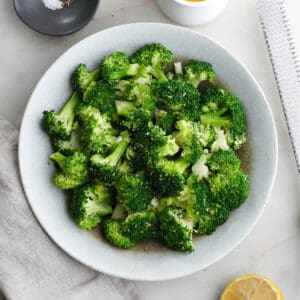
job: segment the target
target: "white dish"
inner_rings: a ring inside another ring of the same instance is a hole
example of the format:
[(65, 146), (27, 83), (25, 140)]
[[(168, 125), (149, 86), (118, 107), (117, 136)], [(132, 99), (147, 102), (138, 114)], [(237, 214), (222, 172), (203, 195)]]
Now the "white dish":
[(163, 12), (171, 19), (180, 24), (188, 26), (195, 26), (205, 24), (213, 20), (221, 14), (225, 8), (229, 0), (210, 0), (198, 2), (190, 2), (186, 0), (157, 0), (158, 4)]
[[(104, 273), (135, 280), (166, 280), (187, 275), (207, 267), (228, 253), (241, 242), (251, 229), (261, 214), (269, 196), (273, 183), (277, 165), (277, 140), (273, 117), (269, 106), (259, 86), (249, 72), (228, 52), (215, 42), (190, 30), (165, 24), (137, 23), (111, 28), (97, 33), (83, 40), (64, 53), (46, 72), (36, 87), (28, 103), (23, 119), (19, 143), (19, 162), (22, 181), (28, 200), (35, 215), (44, 229), (55, 242), (70, 255), (87, 266)], [(66, 208), (65, 194), (52, 184), (53, 165), (48, 163), (48, 157), (51, 152), (48, 136), (41, 130), (40, 123), (42, 111), (54, 108), (59, 109), (71, 93), (70, 83), (70, 74), (79, 63), (87, 63), (89, 68), (97, 67), (102, 57), (116, 50), (124, 51), (130, 54), (144, 43), (160, 42), (173, 51), (177, 57), (204, 60), (212, 63), (219, 78), (227, 88), (241, 98), (245, 107), (248, 119), (249, 142), (251, 157), (249, 164), (249, 172), (251, 187), (249, 199), (243, 206), (233, 212), (228, 221), (213, 234), (195, 241), (195, 251), (191, 254), (184, 254), (158, 247), (147, 252), (137, 249), (128, 251), (114, 248), (97, 236), (78, 228), (68, 216)]]

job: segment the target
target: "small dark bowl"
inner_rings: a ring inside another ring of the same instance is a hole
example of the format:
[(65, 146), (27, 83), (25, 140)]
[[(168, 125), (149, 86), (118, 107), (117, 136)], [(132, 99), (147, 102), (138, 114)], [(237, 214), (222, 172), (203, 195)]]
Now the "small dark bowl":
[(36, 31), (47, 35), (56, 36), (63, 36), (78, 31), (89, 23), (95, 14), (99, 5), (100, 0), (76, 0), (68, 7), (54, 11), (46, 8), (41, 0), (14, 0), (14, 4), (17, 14), (22, 21), (31, 28)]

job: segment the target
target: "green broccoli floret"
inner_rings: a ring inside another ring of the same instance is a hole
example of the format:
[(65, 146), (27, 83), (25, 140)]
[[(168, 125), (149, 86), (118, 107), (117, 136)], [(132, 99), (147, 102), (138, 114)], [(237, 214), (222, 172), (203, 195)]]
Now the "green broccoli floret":
[(137, 131), (144, 127), (144, 126), (154, 118), (155, 108), (155, 104), (150, 99), (146, 101), (139, 107), (138, 107), (134, 104), (132, 102), (126, 101), (120, 101), (118, 100), (115, 102), (116, 106), (117, 114), (120, 116), (125, 118), (126, 119), (122, 121), (122, 125), (132, 132), (133, 131)]
[(216, 141), (218, 136), (216, 132), (214, 127), (209, 125), (203, 125), (200, 123), (198, 123), (198, 137), (199, 141), (203, 147), (210, 148), (213, 142)]
[(139, 166), (138, 161), (144, 162), (147, 166), (147, 163), (155, 163), (158, 158), (170, 156), (174, 156), (178, 152), (180, 148), (176, 143), (174, 137), (171, 135), (165, 135), (165, 132), (160, 128), (152, 123), (148, 123), (145, 127), (136, 132), (134, 136), (134, 140), (133, 149), (135, 153), (135, 157), (134, 159)]
[(190, 60), (184, 69), (185, 69), (185, 79), (196, 87), (202, 82), (207, 80), (211, 83), (213, 83), (216, 79), (216, 75), (211, 64), (204, 62), (194, 60)]
[(112, 86), (107, 83), (100, 81), (96, 82), (92, 81), (89, 85), (84, 93), (83, 97), (83, 101), (87, 104), (95, 107), (99, 109), (102, 114), (106, 115), (109, 119), (114, 120), (116, 119), (115, 102), (116, 97), (115, 92), (115, 91)]
[(193, 224), (188, 220), (184, 219), (182, 209), (175, 208), (171, 207), (167, 207), (160, 211), (157, 216), (158, 220), (158, 239), (162, 242), (168, 247), (175, 250), (183, 252), (190, 252), (194, 251), (194, 247), (192, 242)]
[(140, 71), (140, 65), (138, 64), (131, 64), (127, 55), (121, 52), (115, 52), (110, 55), (106, 56), (102, 61), (100, 65), (100, 71), (102, 76), (105, 81), (112, 83), (116, 83), (120, 81), (122, 79), (126, 77), (131, 77), (137, 75)]
[(78, 226), (84, 229), (90, 229), (95, 227), (101, 222), (102, 216), (110, 215), (112, 212), (111, 201), (112, 203), (112, 196), (110, 191), (103, 183), (99, 182), (94, 182), (96, 183), (91, 183), (78, 187), (74, 190), (73, 195), (70, 201), (69, 206), (69, 210), (72, 217)]
[(94, 175), (100, 180), (106, 183), (110, 184), (114, 184), (119, 181), (122, 175), (122, 171), (117, 167), (117, 165), (124, 153), (130, 141), (129, 133), (126, 131), (120, 133), (120, 140), (119, 142), (111, 154), (105, 157), (98, 154), (93, 155), (91, 158), (91, 169)]
[(234, 149), (238, 149), (245, 141), (246, 121), (246, 116), (242, 105), (239, 99), (230, 93), (226, 93), (221, 87), (209, 87), (202, 92), (202, 100), (203, 104), (201, 108), (202, 112), (200, 116), (200, 122), (204, 125), (214, 126), (217, 134), (217, 141), (215, 145), (212, 146), (213, 153), (219, 150), (228, 150), (231, 145)]
[(147, 66), (151, 66), (156, 67), (162, 69), (166, 67), (173, 59), (173, 53), (168, 49), (162, 45), (157, 43), (155, 44), (148, 44), (138, 49), (133, 55), (131, 59), (132, 62), (135, 63), (141, 64)]
[(158, 110), (157, 110), (155, 114), (156, 124), (157, 125), (161, 128), (168, 134), (169, 134), (173, 131), (174, 125), (176, 121), (176, 117), (174, 115), (171, 111), (161, 110), (162, 109)]
[(140, 212), (146, 210), (150, 204), (152, 197), (153, 199), (153, 194), (146, 180), (145, 175), (142, 171), (135, 174), (126, 174), (120, 181), (116, 186), (118, 192), (120, 197), (120, 202), (125, 206), (126, 210), (130, 213)]
[(248, 196), (249, 192), (249, 185), (250, 187), (248, 176), (240, 170), (236, 171), (224, 174), (222, 173), (217, 173), (217, 174), (209, 177), (208, 182), (210, 189), (213, 201), (217, 202), (226, 207), (227, 209), (232, 210), (238, 207), (245, 202)]
[(157, 82), (153, 83), (152, 90), (154, 96), (158, 104), (166, 106), (166, 108), (170, 110), (176, 115), (178, 119), (184, 119), (189, 121), (194, 121), (199, 119), (199, 114), (200, 96), (199, 92), (192, 84), (185, 82), (178, 76), (173, 79), (167, 82)]
[(241, 163), (239, 158), (237, 156), (234, 151), (230, 149), (231, 150), (225, 151), (219, 151), (215, 153), (209, 155), (208, 159), (207, 164), (212, 172), (221, 173), (226, 174), (230, 172), (238, 171), (240, 168)]
[(96, 154), (106, 155), (108, 151), (110, 151), (117, 141), (117, 137), (116, 136), (118, 132), (113, 128), (106, 115), (101, 115), (100, 112), (95, 113), (89, 118), (86, 121), (82, 126), (81, 141), (85, 148), (88, 153), (93, 154), (98, 153)]
[(227, 220), (229, 216), (229, 211), (225, 206), (221, 205), (218, 203), (213, 203), (206, 213), (202, 215), (199, 219), (198, 223), (194, 231), (197, 235), (210, 234), (214, 232), (218, 226), (224, 224)]
[(115, 220), (109, 219), (104, 222), (103, 231), (105, 239), (110, 243), (115, 246), (121, 248), (127, 249), (131, 248), (135, 246), (135, 243), (127, 236), (123, 233), (122, 226), (122, 222)]
[(156, 196), (165, 197), (176, 196), (179, 192), (183, 190), (185, 182), (184, 174), (186, 170), (190, 165), (190, 162), (187, 162), (184, 158), (179, 158), (174, 161), (163, 158), (159, 158), (152, 166), (149, 166), (148, 175), (148, 180)]
[(100, 111), (96, 108), (90, 105), (88, 105), (84, 103), (80, 103), (76, 108), (76, 116), (79, 121), (81, 124), (85, 123), (88, 119), (93, 118), (97, 118), (98, 115)]
[(73, 131), (71, 135), (70, 140), (64, 140), (55, 138), (51, 138), (51, 141), (56, 152), (59, 152), (67, 156), (71, 155), (76, 151), (81, 151), (83, 147), (82, 146), (80, 140), (80, 134), (81, 134), (79, 129)]
[(54, 110), (48, 111), (43, 111), (42, 125), (43, 127), (51, 137), (62, 139), (66, 139), (70, 138), (73, 129), (73, 125), (75, 117), (75, 109), (80, 100), (79, 94), (75, 91), (72, 96), (65, 105), (62, 109), (58, 115)]
[(62, 189), (72, 189), (87, 182), (89, 179), (88, 163), (88, 159), (83, 153), (79, 152), (75, 152), (70, 156), (66, 156), (59, 152), (51, 154), (50, 159), (56, 163), (59, 168), (59, 170), (55, 173), (54, 178), (54, 184)]
[(133, 82), (135, 81), (128, 81), (122, 80), (116, 87), (118, 91), (117, 94), (119, 97), (125, 100), (132, 102), (137, 106), (141, 106), (145, 101), (147, 101), (151, 100), (151, 90), (149, 86), (144, 84)]
[(95, 71), (88, 72), (85, 64), (80, 64), (75, 70), (72, 75), (71, 81), (74, 90), (80, 93), (84, 93), (84, 92), (88, 86), (92, 81), (96, 81), (99, 79), (100, 75), (100, 71), (99, 69), (93, 70)]
[(183, 120), (177, 121), (175, 127), (179, 130), (174, 133), (174, 134), (176, 142), (182, 149), (183, 151), (181, 156), (186, 160), (192, 164), (196, 162), (200, 157), (203, 152), (203, 149), (199, 141), (197, 125), (195, 123)]
[(127, 236), (133, 241), (135, 242), (155, 237), (157, 232), (157, 221), (156, 216), (153, 212), (149, 211), (144, 211), (142, 212), (137, 212), (129, 215), (123, 223), (122, 226), (122, 232)]

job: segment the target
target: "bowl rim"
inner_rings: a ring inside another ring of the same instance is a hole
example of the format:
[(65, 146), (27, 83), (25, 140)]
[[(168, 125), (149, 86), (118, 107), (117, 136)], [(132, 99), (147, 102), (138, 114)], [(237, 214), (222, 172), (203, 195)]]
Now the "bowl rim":
[[(245, 238), (255, 226), (262, 214), (269, 200), (273, 188), (278, 166), (278, 137), (274, 117), (269, 103), (262, 89), (247, 67), (228, 50), (213, 39), (194, 30), (175, 25), (162, 23), (146, 22), (137, 22), (114, 26), (97, 32), (84, 38), (73, 45), (58, 57), (48, 68), (40, 78), (31, 95), (27, 103), (22, 119), (19, 136), (18, 145), (18, 157), (19, 171), (23, 188), (25, 193), (28, 204), (32, 211), (35, 218), (48, 236), (62, 251), (82, 264), (94, 270), (116, 277), (138, 281), (147, 281), (151, 282), (169, 280), (180, 278), (189, 275), (193, 274), (203, 269), (212, 265), (233, 251)], [(128, 29), (133, 26), (148, 26), (169, 27), (198, 35), (226, 51), (230, 57), (236, 61), (244, 70), (253, 82), (261, 94), (267, 108), (272, 125), (274, 138), (274, 167), (273, 172), (270, 178), (270, 185), (268, 191), (267, 189), (265, 200), (259, 212), (251, 224), (240, 237), (231, 247), (227, 249), (219, 255), (210, 260), (203, 268), (190, 270), (187, 269), (179, 274), (159, 276), (149, 278), (149, 276), (139, 277), (126, 274), (117, 270), (109, 271), (101, 269), (81, 259), (74, 250), (70, 251), (70, 249), (66, 250), (61, 242), (56, 239), (54, 235), (45, 229), (44, 222), (38, 215), (33, 203), (29, 199), (29, 190), (28, 186), (24, 184), (25, 172), (22, 166), (23, 140), (26, 140), (24, 125), (24, 121), (27, 117), (31, 100), (32, 100), (35, 92), (39, 87), (43, 79), (51, 70), (55, 65), (60, 63), (72, 48), (104, 31), (116, 30), (122, 27), (128, 27)]]
[[(189, 7), (202, 7), (211, 5), (213, 0), (204, 0), (196, 2), (192, 2), (187, 0), (170, 0), (177, 3), (182, 6)], [(218, 0), (215, 0), (215, 2), (218, 2)], [(220, 0), (223, 1), (228, 1), (226, 0)], [(216, 5), (215, 3), (214, 5)]]

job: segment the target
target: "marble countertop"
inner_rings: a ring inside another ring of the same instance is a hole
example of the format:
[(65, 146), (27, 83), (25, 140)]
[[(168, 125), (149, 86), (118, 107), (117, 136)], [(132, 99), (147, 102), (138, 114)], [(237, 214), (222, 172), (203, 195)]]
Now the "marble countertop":
[[(282, 111), (279, 98), (260, 25), (253, 0), (231, 0), (222, 16), (212, 23), (194, 29), (216, 40), (230, 51), (248, 67), (263, 89), (272, 108), (277, 127), (279, 142), (279, 159), (278, 172), (271, 198), (262, 216), (252, 232), (248, 236), (235, 250), (218, 262), (208, 268), (188, 277), (164, 282), (135, 282), (140, 293), (142, 299), (149, 300), (155, 299), (190, 300), (197, 299), (216, 300), (221, 291), (228, 281), (235, 277), (245, 273), (258, 273), (272, 278), (282, 289), (286, 299), (292, 300), (300, 298), (300, 184)], [(155, 0), (102, 0), (100, 8), (93, 21), (84, 29), (70, 36), (58, 38), (44, 36), (29, 29), (18, 19), (14, 12), (12, 1), (0, 1), (0, 27), (1, 39), (0, 62), (0, 114), (19, 127), (23, 112), (31, 92), (39, 79), (53, 61), (68, 48), (83, 38), (97, 31), (119, 24), (141, 21), (171, 23), (160, 11)], [(300, 10), (300, 5), (296, 6), (296, 0), (290, 0), (291, 13), (299, 16)], [(294, 26), (300, 29), (300, 18), (294, 18)]]

